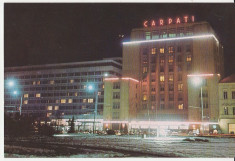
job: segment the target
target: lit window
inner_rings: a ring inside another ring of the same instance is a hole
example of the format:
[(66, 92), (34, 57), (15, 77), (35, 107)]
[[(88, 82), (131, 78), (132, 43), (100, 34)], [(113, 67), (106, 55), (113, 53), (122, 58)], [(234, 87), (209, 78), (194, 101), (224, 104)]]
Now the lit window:
[(183, 88), (183, 84), (178, 84), (178, 91), (182, 91)]
[(88, 103), (93, 103), (93, 98), (89, 98), (91, 99), (88, 99)]
[(228, 107), (224, 107), (224, 115), (228, 115)]
[(83, 103), (86, 103), (87, 100), (85, 99), (83, 99)]
[(36, 85), (36, 81), (32, 81), (34, 82), (31, 84)]
[(183, 108), (183, 104), (179, 104), (178, 107), (178, 109), (182, 110)]
[(52, 106), (47, 106), (47, 110), (52, 110)]
[(173, 56), (169, 56), (169, 58), (168, 62), (171, 63), (173, 62)]
[(55, 110), (59, 110), (59, 106), (55, 106), (54, 109)]
[(70, 80), (70, 83), (74, 83), (74, 80)]
[(68, 99), (68, 103), (73, 103), (73, 99)]
[(160, 53), (164, 53), (164, 48), (160, 48)]
[(156, 48), (152, 48), (151, 53), (152, 54), (156, 54)]
[(54, 84), (56, 82), (54, 80), (50, 80), (50, 84)]
[(66, 99), (61, 99), (61, 103), (66, 103)]
[(169, 53), (173, 53), (174, 51), (174, 47), (169, 47)]
[(41, 95), (42, 94), (38, 93), (37, 92), (36, 97), (41, 97)]
[(227, 91), (225, 89), (223, 92), (223, 98), (226, 99), (227, 99)]
[(50, 117), (52, 114), (53, 113), (47, 113), (47, 117)]
[(176, 37), (176, 34), (170, 33), (169, 36), (170, 38), (175, 37)]
[(151, 33), (150, 32), (146, 32), (145, 34), (146, 38), (146, 40), (150, 40), (151, 38)]
[(23, 104), (28, 104), (28, 100), (24, 100)]
[(86, 89), (86, 85), (85, 84), (83, 88)]
[(98, 92), (98, 96), (102, 95), (101, 94), (101, 92)]
[(78, 96), (78, 93), (76, 92), (75, 91), (74, 96)]
[(162, 76), (164, 75), (160, 76), (160, 81), (163, 82), (164, 82), (164, 76)]
[(102, 87), (104, 90), (104, 85)]
[(143, 67), (143, 73), (147, 73), (147, 67)]
[(169, 81), (173, 81), (173, 75), (169, 75)]
[(143, 95), (143, 101), (147, 101), (147, 95)]
[(28, 94), (24, 94), (24, 98), (28, 98)]
[(37, 81), (37, 85), (40, 85), (40, 81)]
[(192, 57), (191, 59), (191, 55), (187, 55), (186, 61), (188, 62), (191, 61)]

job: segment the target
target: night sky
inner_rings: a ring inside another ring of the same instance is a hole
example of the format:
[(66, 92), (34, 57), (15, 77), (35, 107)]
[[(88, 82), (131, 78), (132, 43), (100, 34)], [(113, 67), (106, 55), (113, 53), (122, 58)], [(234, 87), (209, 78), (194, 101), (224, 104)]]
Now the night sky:
[[(70, 3), (66, 4), (58, 3), (44, 3), (37, 4), (23, 3), (19, 4), (15, 3), (4, 3), (4, 67), (59, 63), (95, 60), (110, 57), (122, 57), (122, 47), (121, 42), (129, 40), (131, 29), (142, 27), (142, 24), (145, 19), (151, 19), (166, 18), (187, 15), (195, 15), (195, 21), (207, 21), (212, 25), (224, 47), (225, 63), (225, 76), (235, 73), (235, 4), (159, 4), (114, 4), (116, 3), (108, 4), (103, 3), (97, 4), (91, 3), (87, 4), (81, 3)], [(120, 34), (124, 34), (124, 38), (119, 37)]]

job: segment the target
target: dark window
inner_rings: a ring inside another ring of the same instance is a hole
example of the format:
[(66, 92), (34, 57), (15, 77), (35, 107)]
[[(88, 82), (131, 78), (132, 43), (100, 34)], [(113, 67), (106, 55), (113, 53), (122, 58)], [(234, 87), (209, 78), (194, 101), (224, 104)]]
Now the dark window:
[(173, 65), (169, 65), (169, 72), (173, 72)]
[(120, 89), (120, 82), (114, 82), (113, 85), (113, 89)]
[(169, 91), (174, 91), (174, 85), (173, 84), (169, 84)]
[(178, 81), (182, 81), (182, 74), (178, 74)]
[(177, 52), (181, 52), (181, 46), (178, 46), (177, 48)]
[(177, 62), (182, 62), (182, 57), (183, 56), (179, 55), (177, 57)]
[(235, 107), (233, 107), (233, 115), (235, 115)]
[(164, 91), (164, 84), (162, 85), (160, 85), (160, 91)]
[(186, 45), (186, 52), (190, 52), (191, 50), (191, 46), (190, 45)]
[(174, 95), (173, 94), (169, 94), (169, 101), (174, 101)]
[(113, 109), (120, 109), (120, 102), (113, 102)]
[(227, 99), (227, 91), (224, 91), (223, 94), (224, 99)]
[(164, 66), (160, 66), (160, 72), (164, 72)]
[(235, 99), (235, 91), (232, 91), (232, 99)]
[(113, 99), (120, 99), (120, 92), (113, 92)]

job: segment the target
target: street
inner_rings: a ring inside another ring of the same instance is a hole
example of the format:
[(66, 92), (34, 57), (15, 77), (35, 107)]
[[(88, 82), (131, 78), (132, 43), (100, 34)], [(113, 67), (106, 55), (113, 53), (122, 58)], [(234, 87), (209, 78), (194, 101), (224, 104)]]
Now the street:
[[(72, 157), (85, 158), (89, 157), (92, 158), (96, 157), (100, 158), (115, 157), (176, 157), (190, 157), (197, 158), (201, 157), (206, 158), (215, 158), (219, 157), (226, 158), (233, 158), (235, 155), (235, 138), (222, 138), (200, 137), (180, 137), (176, 136), (172, 137), (163, 137), (155, 138), (157, 137), (143, 138), (140, 136), (127, 136), (104, 135), (82, 134), (60, 134), (62, 135), (57, 135), (51, 139), (47, 139), (43, 141), (35, 140), (34, 146), (38, 143), (44, 143), (44, 148), (49, 148), (51, 151), (55, 146), (60, 147), (69, 148), (73, 150), (68, 154), (60, 155), (58, 152), (50, 156), (50, 154), (45, 156), (54, 157)], [(27, 157), (39, 157), (31, 155)], [(10, 157), (9, 155), (5, 155), (5, 157)], [(25, 139), (23, 143), (27, 142)], [(206, 139), (209, 142), (205, 142)], [(189, 140), (184, 140), (187, 138)]]

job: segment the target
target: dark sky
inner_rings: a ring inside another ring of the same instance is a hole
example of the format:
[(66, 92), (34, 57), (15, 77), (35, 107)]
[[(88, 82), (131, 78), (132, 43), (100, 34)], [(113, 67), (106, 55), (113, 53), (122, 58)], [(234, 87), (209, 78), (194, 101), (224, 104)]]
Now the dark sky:
[[(87, 4), (81, 3), (69, 3), (65, 4), (57, 3), (44, 3), (37, 4), (23, 3), (19, 4), (15, 3), (4, 3), (4, 66), (7, 67), (13, 66), (32, 65), (54, 63), (71, 62), (93, 60), (101, 59), (105, 57), (111, 57), (122, 56), (122, 51), (121, 42), (129, 39), (130, 33), (132, 28), (142, 27), (142, 24), (145, 19), (154, 19), (181, 16), (186, 14), (191, 15), (195, 15), (195, 21), (208, 21), (212, 26), (218, 35), (224, 47), (225, 61), (225, 74), (228, 75), (235, 72), (235, 4), (163, 4), (159, 3), (151, 4), (114, 4), (116, 3), (108, 4), (103, 3), (97, 4), (91, 3)], [(119, 38), (118, 34), (125, 34), (124, 39)]]

